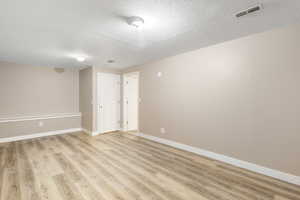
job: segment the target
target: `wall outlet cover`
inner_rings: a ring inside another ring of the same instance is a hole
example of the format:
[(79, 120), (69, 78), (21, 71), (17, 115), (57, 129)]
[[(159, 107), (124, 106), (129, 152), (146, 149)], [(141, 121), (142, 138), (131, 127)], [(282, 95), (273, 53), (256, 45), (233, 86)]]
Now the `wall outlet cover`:
[(160, 128), (160, 130), (161, 134), (165, 134), (166, 132), (165, 128)]
[(44, 125), (45, 124), (41, 121), (39, 121), (38, 125), (39, 127), (43, 127)]

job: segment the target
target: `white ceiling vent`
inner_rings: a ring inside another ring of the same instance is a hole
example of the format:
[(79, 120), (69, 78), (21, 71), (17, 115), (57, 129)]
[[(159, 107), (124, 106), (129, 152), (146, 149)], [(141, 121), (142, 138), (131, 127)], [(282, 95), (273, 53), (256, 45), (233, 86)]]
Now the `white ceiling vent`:
[(241, 11), (234, 15), (237, 17), (238, 18), (239, 18), (252, 13), (257, 12), (262, 10), (263, 8), (262, 4), (257, 4), (259, 5), (256, 5), (245, 10)]

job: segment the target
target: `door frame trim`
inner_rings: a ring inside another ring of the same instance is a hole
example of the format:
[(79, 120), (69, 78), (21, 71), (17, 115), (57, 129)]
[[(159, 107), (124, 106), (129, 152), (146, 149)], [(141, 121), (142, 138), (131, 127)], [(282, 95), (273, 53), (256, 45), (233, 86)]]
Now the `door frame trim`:
[(127, 113), (125, 107), (126, 107), (126, 103), (125, 98), (126, 94), (125, 85), (126, 85), (125, 81), (125, 77), (127, 76), (137, 75), (138, 79), (138, 98), (138, 103), (137, 107), (138, 113), (137, 121), (138, 119), (137, 126), (138, 132), (139, 130), (139, 121), (140, 115), (139, 117), (140, 101), (140, 72), (138, 71), (133, 71), (135, 72), (126, 73), (122, 75), (122, 130), (125, 131), (129, 131), (126, 125), (127, 117)]

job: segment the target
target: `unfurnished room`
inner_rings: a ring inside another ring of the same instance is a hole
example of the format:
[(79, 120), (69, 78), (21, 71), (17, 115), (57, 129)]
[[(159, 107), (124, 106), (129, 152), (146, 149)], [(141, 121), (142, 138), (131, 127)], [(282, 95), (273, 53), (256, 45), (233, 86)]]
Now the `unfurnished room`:
[(27, 0), (1, 0), (0, 5), (0, 200), (300, 200), (300, 1), (295, 0)]

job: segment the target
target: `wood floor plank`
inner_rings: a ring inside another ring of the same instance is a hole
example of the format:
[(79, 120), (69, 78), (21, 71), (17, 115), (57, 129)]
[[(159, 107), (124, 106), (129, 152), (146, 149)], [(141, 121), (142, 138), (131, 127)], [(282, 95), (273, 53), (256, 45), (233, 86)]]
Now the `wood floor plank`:
[(0, 199), (11, 200), (18, 200), (21, 198), (20, 195), (20, 190), (18, 176), (16, 171), (12, 171), (7, 168), (5, 170), (4, 168), (3, 181), (4, 182), (3, 186)]
[(52, 199), (59, 200), (63, 200), (61, 195), (59, 195), (59, 192), (52, 178), (48, 178), (54, 176), (52, 175), (57, 175), (57, 171), (56, 173), (53, 172), (53, 168), (55, 170), (51, 162), (49, 162), (48, 156), (44, 150), (46, 149), (44, 148), (39, 148), (43, 146), (42, 145), (41, 142), (39, 146), (39, 140), (34, 140), (33, 143), (35, 143), (37, 152), (35, 152), (35, 156), (31, 156), (30, 159), (34, 173), (36, 178), (37, 188), (38, 193), (39, 193), (42, 200), (47, 200)]
[(4, 173), (5, 171), (4, 164), (6, 148), (2, 145), (1, 147), (0, 145), (0, 200), (1, 198), (3, 186)]
[(18, 142), (17, 144), (18, 162), (18, 172), (20, 184), (21, 198), (23, 200), (37, 200), (41, 199), (39, 194), (37, 190), (37, 184), (35, 176), (33, 172), (33, 168), (32, 167), (26, 151), (22, 142)]
[[(81, 169), (85, 169), (85, 174), (97, 185), (103, 189), (102, 192), (104, 195), (106, 199), (140, 199), (139, 195), (138, 195), (133, 191), (125, 185), (124, 184), (123, 186), (121, 182), (116, 182), (113, 176), (112, 176), (104, 171), (99, 171), (99, 165), (95, 165), (95, 163), (93, 162), (81, 162), (79, 161)], [(98, 176), (100, 177), (95, 177), (94, 174), (102, 174)]]
[(73, 181), (74, 184), (78, 186), (79, 190), (79, 192), (80, 190), (82, 195), (87, 197), (87, 199), (94, 200), (100, 200), (104, 199), (100, 192), (95, 189), (95, 188), (83, 175), (74, 165), (74, 164), (69, 161), (64, 154), (54, 154), (55, 157), (61, 165), (64, 170), (66, 177)]
[(16, 147), (15, 143), (11, 143), (7, 145), (6, 146), (6, 150), (1, 149), (2, 154), (1, 159), (3, 159), (3, 162), (1, 162), (0, 177), (0, 199), (15, 200), (20, 199), (20, 190), (18, 177), (17, 168), (17, 156)]
[[(78, 161), (81, 165), (83, 167), (89, 171), (95, 173), (100, 174), (101, 179), (106, 181), (113, 189), (112, 193), (117, 193), (117, 191), (113, 188), (118, 188), (118, 191), (122, 193), (122, 195), (124, 195), (129, 199), (134, 199), (139, 200), (143, 199), (142, 197), (137, 191), (139, 188), (134, 189), (130, 187), (130, 177), (127, 177), (123, 178), (122, 173), (115, 171), (113, 171), (111, 166), (109, 166), (103, 165), (103, 162), (98, 162), (91, 158), (92, 159), (84, 163), (78, 160)], [(89, 173), (90, 177), (93, 174)]]
[(3, 144), (0, 147), (0, 200), (137, 200), (271, 200), (300, 200), (300, 187), (295, 185), (284, 182), (208, 158), (200, 156), (129, 134), (121, 132), (117, 132), (93, 137), (80, 133), (47, 137)]
[[(98, 173), (101, 178), (105, 183), (105, 187), (107, 187), (111, 192), (112, 195), (113, 193), (114, 198), (120, 198), (118, 192), (113, 188), (119, 188), (119, 191), (124, 191), (122, 192), (126, 197), (126, 199), (149, 199), (147, 198), (143, 198), (132, 188), (128, 187), (128, 185), (124, 183), (124, 179), (126, 182), (133, 182), (134, 185), (135, 183), (136, 188), (134, 189), (140, 189), (145, 190), (149, 192), (146, 187), (146, 190), (142, 183), (137, 183), (137, 181), (132, 179), (132, 177), (124, 175), (121, 171), (117, 170), (112, 171), (113, 166), (110, 165), (106, 166), (103, 165), (103, 160), (96, 159), (91, 157), (96, 152), (91, 151), (93, 152), (88, 151), (87, 154), (93, 154), (91, 155), (90, 155), (87, 161), (83, 162), (81, 161), (79, 157), (76, 157), (77, 161), (85, 171), (88, 175), (93, 177), (94, 174)], [(150, 199), (160, 199), (160, 197), (158, 197), (152, 194)], [(77, 151), (81, 151), (80, 155), (85, 154), (79, 149), (75, 150)], [(88, 148), (90, 151), (91, 146), (87, 146), (87, 150)], [(81, 150), (85, 151), (85, 147)], [(115, 174), (119, 175), (118, 178)], [(111, 186), (107, 185), (111, 184)], [(107, 149), (104, 150), (107, 151)]]
[(5, 168), (4, 167), (0, 166), (0, 199), (3, 199), (1, 198), (3, 191), (4, 180), (4, 176)]
[(53, 177), (54, 180), (58, 189), (64, 200), (87, 200), (78, 192), (78, 188), (72, 183), (72, 181), (67, 178), (64, 174), (60, 174)]
[(7, 148), (7, 150), (5, 162), (4, 167), (15, 171), (17, 166), (16, 164), (17, 160), (16, 155), (16, 148), (14, 143), (10, 143)]
[[(155, 191), (159, 191), (162, 194), (166, 196), (167, 194), (167, 199), (173, 198), (174, 199), (180, 199), (180, 197), (173, 194), (175, 192), (173, 192), (168, 189), (166, 190), (160, 187), (152, 181), (147, 179), (151, 179), (151, 176), (153, 176), (153, 174), (149, 177), (145, 177), (141, 174), (136, 171), (132, 170), (130, 170), (130, 174), (135, 174), (135, 175), (138, 179), (145, 180), (147, 181), (143, 181), (150, 185), (151, 188), (155, 188)], [(121, 170), (125, 168), (128, 171), (130, 168), (131, 167), (123, 163), (118, 162), (117, 160), (112, 158), (113, 157), (110, 157), (106, 159), (109, 163), (109, 161), (114, 160), (117, 165), (115, 166), (122, 165), (122, 168), (118, 168)], [(199, 195), (198, 199), (204, 199), (204, 197), (200, 197)], [(99, 159), (103, 161), (105, 158), (101, 157), (103, 158)], [(155, 181), (159, 182), (158, 180)], [(154, 172), (153, 173), (157, 173), (155, 172)], [(101, 155), (100, 153), (99, 155)], [(103, 154), (102, 156), (104, 156)]]

